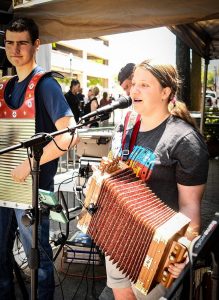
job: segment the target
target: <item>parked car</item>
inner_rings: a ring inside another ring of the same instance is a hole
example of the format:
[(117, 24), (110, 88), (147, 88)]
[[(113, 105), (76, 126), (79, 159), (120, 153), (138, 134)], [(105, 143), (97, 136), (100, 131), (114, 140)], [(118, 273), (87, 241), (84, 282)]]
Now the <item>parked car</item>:
[(205, 104), (206, 106), (210, 106), (217, 107), (218, 104), (218, 100), (217, 95), (215, 91), (208, 90), (206, 91)]

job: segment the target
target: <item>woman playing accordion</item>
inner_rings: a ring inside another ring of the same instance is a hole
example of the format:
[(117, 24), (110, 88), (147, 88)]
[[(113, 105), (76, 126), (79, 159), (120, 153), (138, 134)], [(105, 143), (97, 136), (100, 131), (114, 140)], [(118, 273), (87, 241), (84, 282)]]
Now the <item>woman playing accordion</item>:
[(94, 173), (85, 201), (92, 215), (85, 221), (83, 214), (79, 222), (79, 227), (86, 230), (105, 253), (106, 257), (107, 285), (112, 288), (116, 300), (151, 299), (159, 299), (160, 285), (153, 288), (158, 282), (162, 282), (164, 286), (169, 286), (169, 279), (177, 278), (185, 264), (185, 247), (180, 242), (184, 236), (190, 241), (199, 234), (200, 224), (200, 207), (208, 172), (208, 153), (206, 145), (202, 136), (198, 131), (184, 103), (175, 99), (179, 83), (177, 72), (172, 66), (153, 64), (146, 60), (135, 67), (133, 75), (130, 94), (132, 101), (134, 112), (128, 112), (124, 122), (117, 127), (112, 143), (111, 158), (119, 158), (110, 163), (102, 162), (100, 170)]

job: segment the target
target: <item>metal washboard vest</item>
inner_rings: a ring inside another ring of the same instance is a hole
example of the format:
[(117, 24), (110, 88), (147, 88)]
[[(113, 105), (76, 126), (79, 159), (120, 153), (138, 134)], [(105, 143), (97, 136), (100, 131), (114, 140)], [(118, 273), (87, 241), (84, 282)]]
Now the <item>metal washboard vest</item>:
[[(28, 139), (35, 134), (35, 89), (39, 81), (45, 74), (43, 71), (34, 75), (30, 81), (27, 87), (22, 105), (17, 109), (12, 109), (9, 107), (4, 99), (4, 95), (6, 87), (9, 82), (14, 77), (4, 77), (0, 79), (0, 150), (17, 144)], [(23, 148), (19, 148), (19, 149), (0, 155), (0, 206), (15, 208), (26, 209), (32, 207), (32, 181), (30, 175), (23, 184), (19, 184), (13, 181), (10, 173), (13, 168), (27, 158), (27, 151)]]

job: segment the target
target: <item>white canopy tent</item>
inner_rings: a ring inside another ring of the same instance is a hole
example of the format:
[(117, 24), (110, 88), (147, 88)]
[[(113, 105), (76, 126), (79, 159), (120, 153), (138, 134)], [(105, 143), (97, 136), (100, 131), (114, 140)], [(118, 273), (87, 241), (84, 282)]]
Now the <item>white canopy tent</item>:
[[(171, 0), (159, 0), (155, 1), (143, 0), (122, 0), (118, 1), (112, 0), (106, 0), (102, 1), (96, 0), (54, 0), (48, 1), (38, 0), (33, 0), (21, 5), (15, 6), (13, 14), (31, 17), (36, 21), (40, 28), (41, 40), (44, 43), (49, 43), (64, 39), (67, 40), (93, 37), (157, 27), (164, 26), (174, 26), (175, 33), (180, 31), (184, 35), (186, 30), (175, 26), (178, 25), (195, 23), (199, 27), (198, 34), (192, 36), (192, 39), (197, 39), (199, 44), (204, 37), (199, 35), (202, 29), (214, 27), (218, 35), (219, 27), (218, 19), (215, 28), (215, 20), (219, 18), (219, 0), (183, 0), (179, 1)], [(210, 19), (212, 23), (204, 22)], [(211, 28), (211, 34), (213, 29)]]
[[(109, 0), (100, 1), (98, 0), (45, 0), (1, 0), (0, 5), (0, 24), (6, 24), (12, 15), (30, 17), (34, 19), (40, 28), (40, 37), (42, 43), (47, 43), (56, 42), (60, 40), (67, 40), (94, 37), (163, 26), (167, 26), (182, 39), (201, 56), (207, 59), (214, 59), (219, 58), (219, 0), (183, 0), (179, 1), (171, 0), (159, 0), (155, 1), (143, 0), (119, 0), (121, 1)], [(15, 4), (23, 1), (23, 4)], [(13, 9), (12, 1), (15, 5)]]

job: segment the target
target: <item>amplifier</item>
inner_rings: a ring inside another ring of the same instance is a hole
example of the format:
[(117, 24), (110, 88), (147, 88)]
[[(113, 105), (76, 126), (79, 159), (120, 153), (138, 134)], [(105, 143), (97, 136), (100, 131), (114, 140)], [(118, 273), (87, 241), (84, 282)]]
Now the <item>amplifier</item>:
[(77, 148), (76, 152), (79, 157), (84, 156), (96, 157), (100, 157), (107, 156), (110, 149), (111, 139), (111, 138), (113, 134), (113, 129), (111, 128), (87, 128), (89, 129), (84, 129), (78, 130), (78, 134), (80, 138), (80, 142), (77, 144)]

